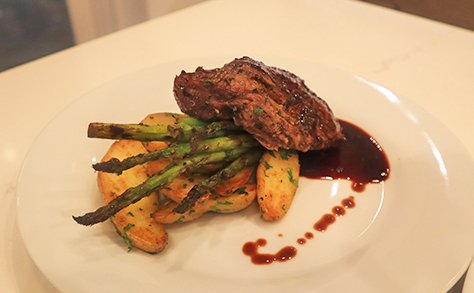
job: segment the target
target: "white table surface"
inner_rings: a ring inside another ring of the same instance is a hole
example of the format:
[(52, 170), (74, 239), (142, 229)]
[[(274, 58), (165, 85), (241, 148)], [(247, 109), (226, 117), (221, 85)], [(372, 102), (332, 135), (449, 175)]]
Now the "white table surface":
[(353, 72), (387, 87), (402, 96), (416, 102), (447, 126), (465, 145), (473, 157), (474, 153), (474, 136), (472, 131), (474, 102), (474, 32), (439, 23), (372, 5), (350, 0), (249, 1), (210, 1), (124, 30), (7, 71), (0, 73), (0, 122), (3, 126), (0, 132), (0, 258), (0, 292), (56, 292), (31, 261), (21, 239), (16, 220), (16, 181), (24, 158), (34, 139), (51, 119), (66, 106), (85, 93), (119, 76), (161, 63), (185, 58), (219, 56), (269, 56), (291, 58), (329, 65)]

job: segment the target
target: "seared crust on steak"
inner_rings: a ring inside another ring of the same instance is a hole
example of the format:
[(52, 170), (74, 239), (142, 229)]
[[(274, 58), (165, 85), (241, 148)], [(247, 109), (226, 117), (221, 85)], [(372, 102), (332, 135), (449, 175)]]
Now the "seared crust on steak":
[(205, 120), (233, 119), (236, 125), (241, 126), (250, 133), (267, 149), (274, 150), (280, 148), (304, 151), (327, 148), (343, 138), (342, 129), (327, 104), (306, 86), (303, 80), (290, 72), (263, 64), (248, 57), (244, 57), (235, 60), (218, 69), (206, 70), (199, 66), (194, 73), (181, 72), (174, 80), (174, 92), (177, 103), (182, 111), (194, 117)]

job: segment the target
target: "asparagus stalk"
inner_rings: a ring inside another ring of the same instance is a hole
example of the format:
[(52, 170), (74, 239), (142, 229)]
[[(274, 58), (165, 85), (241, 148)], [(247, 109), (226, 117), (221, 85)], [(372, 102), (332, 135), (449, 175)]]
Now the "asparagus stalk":
[(216, 121), (205, 125), (201, 128), (200, 128), (193, 134), (192, 139), (196, 139), (199, 140), (199, 139), (208, 137), (212, 136), (216, 133), (224, 129), (226, 130), (233, 131), (241, 131), (242, 129), (234, 124), (232, 121)]
[(171, 126), (159, 125), (128, 124), (105, 123), (94, 122), (89, 124), (88, 131), (88, 137), (91, 138), (120, 139), (126, 139), (144, 141), (187, 141), (196, 130), (203, 126), (193, 126), (183, 123), (179, 123)]
[(207, 122), (202, 121), (193, 117), (185, 115), (173, 113), (167, 113), (170, 115), (175, 119), (177, 124), (182, 123), (189, 125), (189, 126), (200, 127), (207, 125)]
[(113, 158), (108, 161), (96, 163), (92, 167), (97, 171), (101, 171), (111, 173), (115, 173), (119, 175), (125, 170), (146, 162), (163, 158), (167, 158), (180, 159), (191, 153), (213, 152), (233, 149), (239, 147), (253, 147), (259, 145), (250, 135), (240, 135), (236, 136), (220, 137), (202, 140), (196, 143), (196, 149), (192, 149), (191, 143), (183, 143), (171, 146), (165, 149), (159, 151), (136, 155), (136, 156), (129, 157), (121, 161), (117, 158)]
[(198, 149), (198, 142), (203, 139), (210, 137), (213, 137), (222, 132), (223, 128), (227, 131), (239, 131), (243, 130), (230, 121), (215, 121), (217, 122), (212, 122), (199, 129), (191, 136), (190, 141), (192, 150), (195, 151)]
[(252, 150), (234, 160), (233, 162), (226, 167), (210, 177), (199, 184), (195, 185), (189, 192), (185, 198), (173, 209), (173, 212), (180, 213), (180, 214), (184, 213), (193, 207), (196, 202), (203, 196), (211, 192), (217, 185), (226, 180), (231, 178), (236, 175), (239, 171), (247, 167), (257, 163), (261, 156), (262, 152), (261, 150), (257, 151)]
[(224, 136), (230, 132), (238, 129), (236, 126), (230, 123), (226, 123), (208, 124), (210, 125), (196, 123), (192, 124), (181, 122), (169, 126), (161, 125), (126, 124), (125, 124), (93, 122), (89, 124), (88, 131), (88, 137), (91, 138), (118, 139), (126, 139), (142, 141), (189, 141), (193, 136), (196, 137), (195, 133), (199, 133), (199, 139), (211, 137)]
[(141, 184), (135, 187), (127, 189), (126, 191), (106, 205), (93, 212), (89, 212), (82, 216), (73, 216), (73, 219), (78, 223), (84, 225), (93, 225), (106, 220), (125, 207), (138, 201), (155, 190), (162, 188), (171, 182), (176, 177), (186, 172), (190, 168), (194, 168), (209, 163), (225, 161), (228, 162), (233, 161), (244, 153), (250, 149), (248, 148), (236, 148), (236, 149), (210, 153), (199, 154), (168, 165), (165, 169), (149, 178)]

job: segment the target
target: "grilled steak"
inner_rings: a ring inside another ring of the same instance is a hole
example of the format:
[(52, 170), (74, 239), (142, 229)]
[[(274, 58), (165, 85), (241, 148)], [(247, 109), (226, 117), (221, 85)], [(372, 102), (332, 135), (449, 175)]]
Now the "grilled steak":
[(235, 124), (242, 127), (256, 138), (266, 149), (275, 150), (280, 148), (304, 151), (327, 148), (343, 138), (341, 127), (326, 103), (307, 87), (302, 79), (287, 71), (266, 65), (247, 57), (234, 60), (218, 69), (206, 70), (199, 66), (194, 73), (181, 72), (174, 80), (174, 93), (178, 104), (182, 111), (194, 117), (205, 120), (233, 119)]

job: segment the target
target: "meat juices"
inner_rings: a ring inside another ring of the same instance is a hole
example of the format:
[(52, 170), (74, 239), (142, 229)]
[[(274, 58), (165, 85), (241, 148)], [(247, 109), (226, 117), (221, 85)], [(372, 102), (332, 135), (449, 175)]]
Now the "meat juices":
[(266, 149), (275, 150), (280, 148), (304, 151), (328, 148), (338, 141), (343, 139), (342, 129), (328, 105), (305, 85), (304, 81), (290, 72), (263, 64), (248, 57), (244, 57), (235, 60), (218, 69), (206, 70), (199, 66), (194, 73), (181, 72), (174, 80), (174, 92), (177, 103), (183, 112), (197, 118), (205, 120), (228, 120), (233, 119), (234, 123), (253, 135)]

